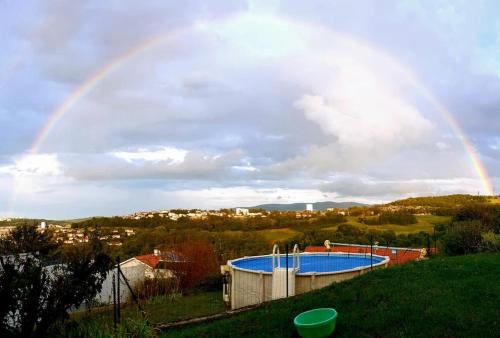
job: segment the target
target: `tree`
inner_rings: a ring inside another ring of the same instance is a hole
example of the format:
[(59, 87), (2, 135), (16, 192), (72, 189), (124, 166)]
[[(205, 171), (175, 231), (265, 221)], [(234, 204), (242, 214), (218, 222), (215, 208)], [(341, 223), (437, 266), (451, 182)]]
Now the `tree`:
[(81, 305), (86, 301), (92, 300), (100, 290), (107, 273), (111, 266), (112, 262), (109, 256), (105, 254), (97, 238), (92, 238), (90, 243), (69, 248), (64, 251), (59, 250), (59, 245), (54, 242), (49, 231), (39, 232), (35, 225), (23, 224), (12, 231), (10, 235), (0, 240), (0, 314), (1, 318), (0, 337), (39, 337), (46, 336), (52, 324), (62, 322), (68, 318), (68, 311)]
[(457, 255), (474, 253), (480, 251), (482, 243), (482, 238), (481, 231), (483, 226), (480, 221), (477, 220), (456, 222), (452, 223), (443, 239), (445, 252), (450, 255)]
[(177, 262), (171, 262), (168, 267), (173, 271), (178, 283), (178, 288), (180, 291), (184, 291), (197, 285), (205, 279), (205, 278), (217, 275), (219, 266), (215, 249), (209, 241), (203, 240), (196, 240), (192, 241), (187, 241), (179, 244), (174, 247), (173, 250), (179, 259)]

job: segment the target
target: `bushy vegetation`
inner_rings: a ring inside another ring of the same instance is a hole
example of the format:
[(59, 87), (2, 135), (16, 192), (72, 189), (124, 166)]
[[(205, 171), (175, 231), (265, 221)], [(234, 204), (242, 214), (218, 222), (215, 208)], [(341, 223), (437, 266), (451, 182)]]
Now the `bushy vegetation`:
[(464, 194), (456, 194), (452, 195), (442, 196), (418, 197), (414, 197), (406, 199), (395, 201), (390, 203), (390, 205), (411, 207), (422, 206), (441, 208), (453, 208), (467, 205), (471, 204), (486, 203), (488, 202), (488, 197), (484, 196), (479, 196)]
[(395, 212), (381, 212), (380, 215), (373, 217), (369, 217), (361, 220), (366, 224), (372, 225), (389, 224), (407, 225), (411, 224), (415, 224), (418, 222), (416, 217), (414, 214), (404, 211), (399, 211)]
[(500, 206), (496, 205), (475, 204), (464, 207), (458, 210), (453, 218), (452, 222), (445, 231), (443, 241), (444, 251), (450, 255), (457, 255), (473, 253), (484, 251), (500, 251)]
[(177, 283), (175, 279), (171, 278), (147, 278), (137, 284), (134, 288), (134, 292), (138, 298), (138, 299), (143, 300), (162, 295), (167, 295), (174, 294), (177, 290)]
[(14, 229), (7, 237), (0, 239), (0, 337), (45, 337), (52, 325), (64, 322), (68, 317), (69, 310), (79, 306), (85, 302), (91, 302), (101, 289), (103, 281), (111, 265), (111, 258), (103, 252), (101, 244), (94, 238), (87, 244), (71, 247), (64, 251), (59, 251), (59, 245), (53, 241), (50, 232), (39, 232), (35, 225), (23, 224)]

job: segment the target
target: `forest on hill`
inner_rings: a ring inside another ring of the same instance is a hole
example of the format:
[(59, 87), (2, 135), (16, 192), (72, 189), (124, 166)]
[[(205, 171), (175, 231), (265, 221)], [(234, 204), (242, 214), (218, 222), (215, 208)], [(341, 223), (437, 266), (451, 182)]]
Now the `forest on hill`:
[(488, 203), (489, 199), (487, 196), (480, 196), (464, 194), (455, 194), (453, 195), (438, 196), (422, 197), (413, 197), (401, 200), (393, 201), (388, 205), (413, 207), (420, 206), (426, 207), (447, 208), (454, 208), (463, 206), (469, 204)]

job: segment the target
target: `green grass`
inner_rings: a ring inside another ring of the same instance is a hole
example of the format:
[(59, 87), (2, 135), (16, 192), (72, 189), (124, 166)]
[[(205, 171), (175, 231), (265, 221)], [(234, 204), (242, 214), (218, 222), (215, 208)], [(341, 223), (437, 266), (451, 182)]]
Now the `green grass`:
[(280, 241), (285, 241), (292, 238), (297, 235), (301, 233), (300, 232), (289, 228), (281, 228), (279, 229), (269, 229), (256, 231), (257, 233), (262, 235), (265, 239), (266, 240), (271, 242)]
[(181, 329), (173, 329), (164, 333), (164, 337), (285, 337), (296, 336), (293, 319), (300, 312), (319, 307), (335, 307), (339, 314), (335, 337), (498, 337), (500, 328), (500, 254), (479, 254), (466, 256), (447, 258), (438, 258), (371, 272), (360, 277), (300, 296), (267, 303), (256, 309), (235, 316)]
[[(392, 224), (370, 225), (364, 224), (357, 221), (358, 217), (351, 216), (347, 216), (347, 221), (346, 223), (351, 225), (365, 229), (372, 229), (382, 231), (387, 230), (391, 230), (398, 234), (402, 234), (417, 233), (421, 231), (428, 232), (433, 231), (435, 224), (444, 223), (448, 223), (452, 219), (448, 216), (444, 216), (427, 215), (423, 216), (417, 216), (417, 224), (402, 225)], [(337, 231), (338, 225), (335, 226), (329, 227), (322, 229), (324, 230)]]
[[(148, 320), (151, 324), (166, 323), (220, 313), (225, 311), (225, 306), (222, 300), (222, 294), (220, 290), (215, 292), (202, 292), (185, 296), (161, 296), (148, 300), (144, 305)], [(113, 315), (112, 308), (106, 308), (105, 310), (95, 311), (89, 314), (76, 314), (75, 319), (82, 322), (93, 322), (98, 324), (103, 327), (111, 328), (113, 324)], [(131, 304), (121, 309), (121, 313), (122, 321), (141, 320), (142, 316), (136, 305)]]

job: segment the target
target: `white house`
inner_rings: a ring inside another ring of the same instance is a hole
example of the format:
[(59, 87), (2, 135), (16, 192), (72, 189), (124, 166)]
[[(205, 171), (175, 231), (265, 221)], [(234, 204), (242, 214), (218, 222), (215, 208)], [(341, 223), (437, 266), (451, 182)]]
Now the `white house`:
[(236, 215), (248, 215), (249, 213), (249, 209), (243, 208), (237, 208), (235, 209)]
[(312, 203), (308, 203), (307, 205), (306, 203), (306, 211), (312, 212), (313, 210), (313, 205)]
[[(177, 262), (181, 261), (176, 253), (170, 252), (162, 252), (156, 248), (153, 254), (138, 256), (131, 258), (120, 263), (120, 268), (132, 289), (133, 289), (147, 278), (173, 278), (175, 273), (167, 268), (168, 263)], [(99, 303), (113, 303), (112, 284), (113, 277), (116, 273), (116, 268), (108, 272), (108, 275), (103, 283), (102, 291), (96, 298)], [(120, 275), (120, 301), (125, 302), (131, 299), (131, 295), (129, 290), (122, 277)]]

